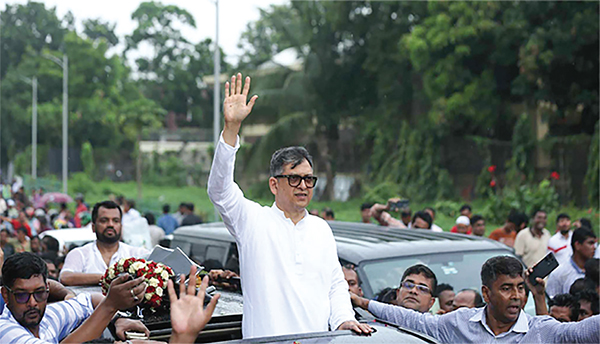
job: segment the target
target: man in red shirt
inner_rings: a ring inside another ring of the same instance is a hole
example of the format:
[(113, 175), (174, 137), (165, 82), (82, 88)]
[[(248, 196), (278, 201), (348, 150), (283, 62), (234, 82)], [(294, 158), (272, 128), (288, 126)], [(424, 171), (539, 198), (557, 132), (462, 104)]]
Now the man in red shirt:
[(74, 219), (76, 229), (77, 228), (81, 228), (81, 214), (85, 212), (88, 212), (88, 207), (85, 205), (83, 196), (84, 195), (78, 194), (75, 199), (76, 203), (76, 207)]
[(31, 229), (24, 211), (20, 211), (17, 219), (7, 218), (9, 217), (0, 216), (1, 220), (9, 222), (12, 225), (15, 232), (20, 228), (25, 228), (27, 232), (27, 236), (31, 238), (32, 236)]

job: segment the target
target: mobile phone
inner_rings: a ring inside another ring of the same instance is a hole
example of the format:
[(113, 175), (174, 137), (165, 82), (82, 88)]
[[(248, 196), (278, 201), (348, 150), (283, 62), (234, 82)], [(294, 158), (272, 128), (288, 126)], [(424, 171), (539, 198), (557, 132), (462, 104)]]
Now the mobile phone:
[(399, 211), (409, 205), (409, 200), (405, 199), (403, 199), (396, 202), (390, 202), (389, 207), (390, 205), (390, 211)]
[(544, 278), (550, 274), (554, 270), (559, 266), (559, 264), (553, 252), (549, 252), (546, 256), (535, 265), (532, 272), (529, 276), (529, 279), (533, 286), (538, 284), (536, 280), (537, 277)]

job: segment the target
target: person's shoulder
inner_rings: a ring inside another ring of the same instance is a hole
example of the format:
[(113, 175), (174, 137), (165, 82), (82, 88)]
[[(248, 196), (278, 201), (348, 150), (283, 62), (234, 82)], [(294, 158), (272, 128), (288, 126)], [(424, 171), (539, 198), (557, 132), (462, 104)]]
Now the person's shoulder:
[(82, 254), (88, 251), (94, 250), (93, 249), (93, 245), (97, 244), (95, 243), (97, 242), (93, 241), (91, 242), (79, 247), (77, 247), (71, 250), (66, 254), (68, 255), (66, 256), (80, 253)]
[(518, 232), (516, 236), (516, 239), (525, 238), (531, 237), (530, 229), (528, 227)]

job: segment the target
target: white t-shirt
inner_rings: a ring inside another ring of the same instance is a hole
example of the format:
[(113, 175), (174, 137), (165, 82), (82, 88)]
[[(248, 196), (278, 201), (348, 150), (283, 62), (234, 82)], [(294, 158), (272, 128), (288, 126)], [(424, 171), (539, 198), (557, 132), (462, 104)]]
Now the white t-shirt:
[[(61, 274), (66, 271), (80, 273), (99, 274), (97, 273), (103, 274), (108, 267), (104, 261), (95, 241), (94, 241), (81, 247), (76, 248), (67, 254)], [(141, 258), (145, 258), (149, 252), (144, 248), (133, 247), (124, 243), (120, 242), (118, 251), (112, 256), (109, 265), (112, 265), (122, 258), (128, 258), (132, 257)]]
[(548, 252), (553, 252), (556, 258), (560, 265), (569, 262), (572, 255), (572, 249), (571, 242), (573, 231), (569, 231), (566, 239), (559, 231), (550, 238), (548, 244)]
[(233, 179), (236, 152), (239, 147), (239, 138), (235, 148), (224, 142), (221, 136), (215, 152), (208, 183), (208, 195), (222, 216), (226, 226), (236, 240), (238, 247), (243, 295), (243, 316), (242, 331), (244, 338), (281, 335), (297, 333), (327, 331), (329, 326), (334, 330), (345, 321), (355, 320), (348, 289), (338, 258), (335, 240), (328, 222), (305, 211), (305, 216), (296, 225), (275, 205), (264, 207), (247, 199)]
[(534, 236), (529, 228), (525, 228), (518, 233), (516, 237), (514, 246), (516, 254), (521, 257), (527, 267), (531, 267), (546, 255), (549, 240), (551, 236), (548, 230), (544, 228), (540, 237)]

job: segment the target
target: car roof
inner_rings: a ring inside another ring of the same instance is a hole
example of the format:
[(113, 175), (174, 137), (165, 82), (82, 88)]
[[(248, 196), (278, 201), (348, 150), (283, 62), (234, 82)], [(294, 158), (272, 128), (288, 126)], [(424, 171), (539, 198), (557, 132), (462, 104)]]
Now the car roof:
[[(338, 255), (341, 260), (357, 265), (364, 261), (396, 257), (447, 252), (483, 251), (502, 250), (513, 253), (513, 249), (499, 242), (490, 239), (469, 235), (441, 232), (419, 229), (403, 229), (379, 226), (375, 224), (335, 221), (328, 221), (334, 235), (337, 245)], [(232, 242), (236, 242), (222, 222), (209, 223), (178, 228), (174, 233), (174, 242), (187, 238), (202, 238)]]
[(79, 246), (92, 241), (96, 241), (96, 236), (90, 227), (85, 227), (81, 228), (61, 229), (51, 230), (45, 231), (40, 234), (40, 239), (47, 235), (52, 237), (58, 240), (60, 247), (58, 252), (62, 252), (63, 248), (66, 244), (67, 247), (73, 243)]
[(506, 250), (511, 252), (511, 248), (499, 242), (485, 238), (471, 235), (458, 234), (446, 232), (434, 232), (430, 230), (418, 229), (403, 229), (387, 227), (371, 224), (331, 221), (329, 223), (337, 243), (338, 255), (341, 259), (353, 264), (358, 264), (363, 261), (396, 257), (428, 254), (450, 252)]

